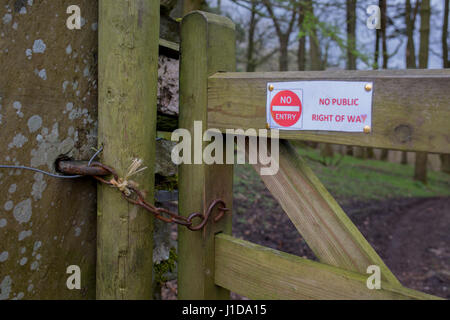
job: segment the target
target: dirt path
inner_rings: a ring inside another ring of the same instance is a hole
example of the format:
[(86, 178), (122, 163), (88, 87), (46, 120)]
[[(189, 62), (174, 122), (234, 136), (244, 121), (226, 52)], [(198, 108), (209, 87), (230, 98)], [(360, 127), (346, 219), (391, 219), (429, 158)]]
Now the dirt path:
[[(450, 197), (444, 198), (414, 198), (365, 203), (357, 202), (344, 206), (344, 210), (383, 259), (388, 266), (405, 286), (450, 299)], [(267, 201), (270, 195), (263, 194), (262, 198), (247, 206), (233, 223), (234, 235), (253, 242), (314, 260), (314, 256), (293, 225), (278, 205), (267, 206)]]
[(431, 199), (411, 199), (383, 202), (378, 209), (374, 207), (364, 214), (352, 214), (350, 209), (351, 217), (364, 235), (377, 251), (394, 273), (405, 286), (450, 299), (450, 198), (433, 198)]

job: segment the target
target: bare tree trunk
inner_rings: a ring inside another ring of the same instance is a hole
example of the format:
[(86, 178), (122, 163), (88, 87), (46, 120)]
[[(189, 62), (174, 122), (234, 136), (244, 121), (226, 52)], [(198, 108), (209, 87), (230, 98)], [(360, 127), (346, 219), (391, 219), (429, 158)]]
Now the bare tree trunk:
[(346, 153), (347, 155), (352, 156), (354, 155), (353, 146), (347, 146)]
[(421, 19), (420, 30), (420, 36), (419, 59), (419, 68), (423, 69), (428, 67), (429, 45), (430, 21), (430, 16), (431, 12), (430, 5), (430, 0), (422, 0), (420, 12)]
[(387, 47), (387, 38), (386, 34), (387, 26), (387, 0), (379, 0), (380, 9), (381, 13), (381, 29), (382, 47), (382, 51), (383, 61), (382, 68), (387, 70), (388, 66), (388, 61), (389, 57)]
[(334, 153), (332, 145), (328, 143), (322, 143), (320, 147), (320, 153), (322, 157), (329, 157), (329, 158), (333, 157)]
[(312, 36), (309, 37), (310, 49), (310, 56), (311, 70), (322, 70), (322, 64), (320, 48), (317, 36), (317, 32), (313, 31)]
[(404, 165), (408, 164), (407, 163), (407, 152), (403, 151), (402, 151), (401, 155), (401, 159), (400, 163)]
[(381, 149), (381, 151), (380, 160), (385, 161), (389, 160), (388, 159), (389, 154), (389, 150), (387, 149)]
[(441, 165), (441, 171), (445, 173), (450, 174), (450, 155), (448, 154), (442, 154), (440, 155)]
[(356, 49), (356, 0), (346, 0), (347, 26), (347, 70), (356, 70), (356, 57), (355, 53)]
[(246, 71), (249, 72), (254, 72), (256, 68), (256, 64), (254, 58), (254, 39), (257, 22), (256, 11), (256, 0), (251, 0), (251, 12), (249, 30), (248, 36), (247, 57), (247, 62)]
[(288, 52), (289, 38), (289, 34), (284, 34), (279, 38), (280, 48), (279, 67), (279, 71), (288, 71)]
[[(356, 70), (356, 58), (355, 54), (356, 48), (356, 0), (346, 0), (346, 11), (347, 49), (347, 70)], [(351, 154), (359, 158), (365, 158), (365, 152), (364, 148), (359, 146), (354, 146), (356, 147), (351, 148)]]
[[(298, 70), (300, 71), (304, 71), (306, 66), (306, 36), (302, 36), (299, 38), (298, 53), (297, 58), (298, 66)], [(304, 11), (305, 9), (302, 3), (300, 3), (299, 6), (299, 18), (298, 22), (299, 30), (303, 30), (304, 26), (304, 19), (305, 15)]]
[(292, 32), (297, 15), (298, 5), (297, 3), (293, 2), (292, 5), (291, 17), (285, 30), (282, 30), (281, 23), (282, 19), (278, 18), (275, 14), (273, 7), (273, 3), (269, 0), (264, 0), (263, 2), (274, 24), (275, 30), (279, 40), (280, 49), (279, 66), (279, 71), (288, 71), (288, 51), (289, 39)]
[(444, 9), (444, 14), (442, 32), (442, 41), (443, 61), (443, 67), (446, 68), (450, 68), (450, 61), (448, 57), (448, 42), (447, 44), (448, 39), (448, 35), (449, 11), (450, 11), (449, 4), (450, 0), (445, 0)]
[[(382, 69), (388, 69), (388, 61), (389, 57), (387, 47), (387, 39), (386, 35), (387, 23), (387, 7), (386, 0), (379, 0), (379, 4), (381, 16), (381, 29), (377, 29), (377, 40), (376, 51), (379, 50), (379, 38), (381, 38), (382, 46), (382, 55), (383, 59), (382, 64)], [(388, 160), (389, 153), (389, 149), (382, 149), (381, 151), (380, 160), (384, 161)], [(379, 52), (376, 52), (377, 63), (376, 65), (378, 69), (378, 60)], [(370, 151), (368, 148), (368, 154)]]
[(374, 58), (373, 69), (375, 70), (379, 69), (379, 60), (380, 52), (379, 48), (381, 29), (376, 29), (376, 36), (375, 43)]
[[(450, 62), (448, 56), (448, 31), (449, 9), (450, 11), (449, 4), (450, 0), (445, 0), (444, 9), (444, 14), (442, 32), (442, 41), (443, 63), (443, 68), (450, 68)], [(450, 154), (440, 154), (441, 164), (441, 171), (450, 174)]]
[(401, 155), (401, 159), (400, 163), (404, 165), (406, 165), (408, 162), (407, 156), (407, 152), (406, 151), (402, 151)]
[[(413, 10), (410, 0), (406, 0), (405, 11), (406, 37), (407, 35), (406, 58), (406, 68), (408, 69), (412, 68), (416, 68), (416, 60), (414, 38), (415, 24), (416, 14), (417, 16), (417, 11), (420, 5), (420, 0), (416, 0), (416, 4)], [(407, 164), (407, 154), (404, 150), (402, 153), (401, 164)]]
[[(322, 61), (320, 45), (317, 33), (317, 29), (315, 25), (313, 25), (310, 31), (309, 37), (310, 55), (310, 69), (315, 71), (324, 69), (323, 61)], [(331, 144), (323, 143), (325, 144), (319, 144), (320, 152), (322, 156), (327, 157), (333, 157), (334, 154), (333, 149)], [(307, 0), (305, 4), (305, 9), (310, 16), (314, 17), (314, 12), (313, 1)]]
[(367, 158), (370, 159), (374, 159), (375, 157), (374, 149), (371, 147), (367, 147), (365, 153)]
[(362, 159), (366, 159), (367, 157), (364, 147), (356, 146), (354, 148), (354, 153), (353, 155), (357, 158)]
[(414, 179), (423, 182), (425, 185), (427, 182), (427, 155), (429, 155), (425, 152), (416, 152), (415, 166), (415, 170)]
[[(427, 68), (428, 64), (429, 41), (430, 25), (430, 0), (422, 0), (420, 12), (421, 17), (420, 34), (419, 62), (419, 68)], [(415, 172), (414, 179), (422, 182), (427, 183), (427, 152), (417, 152), (416, 155), (415, 168)]]
[[(315, 26), (313, 25), (309, 34), (310, 58), (311, 70), (321, 70), (323, 69), (323, 65), (321, 56), (321, 52), (320, 48), (319, 41), (317, 34), (317, 30)], [(314, 16), (314, 9), (312, 0), (306, 0), (305, 3), (305, 8), (310, 16)]]
[[(415, 48), (414, 41), (414, 31), (415, 15), (413, 15), (413, 11), (411, 5), (411, 0), (406, 0), (405, 11), (406, 37), (407, 35), (406, 58), (406, 68), (416, 68)], [(417, 0), (416, 9), (419, 5), (419, 0)]]

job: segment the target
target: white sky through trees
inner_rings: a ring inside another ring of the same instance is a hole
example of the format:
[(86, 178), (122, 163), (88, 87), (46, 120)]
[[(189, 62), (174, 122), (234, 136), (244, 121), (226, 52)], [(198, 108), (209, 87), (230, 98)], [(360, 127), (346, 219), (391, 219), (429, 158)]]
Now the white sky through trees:
[[(398, 50), (389, 60), (388, 69), (406, 69), (406, 63), (405, 53), (406, 47), (406, 36), (395, 30), (405, 29), (404, 12), (405, 0), (388, 0), (387, 15), (395, 23), (387, 28), (388, 43), (388, 53), (393, 54), (398, 47)], [(442, 56), (442, 29), (444, 0), (431, 0), (430, 39), (428, 68), (440, 69), (443, 65)], [(375, 30), (369, 30), (366, 25), (366, 21), (369, 15), (365, 11), (368, 6), (373, 4), (377, 5), (379, 1), (357, 0), (357, 49), (362, 53), (368, 56), (371, 63), (373, 59), (375, 46)], [(346, 39), (346, 19), (345, 0), (335, 0), (331, 1), (319, 0), (314, 0), (315, 6), (315, 14), (320, 21), (338, 26), (341, 38)], [(221, 0), (223, 14), (227, 14), (247, 32), (248, 27), (244, 23), (249, 21), (250, 11), (237, 5), (230, 0)], [(329, 42), (328, 61), (334, 67), (345, 68), (346, 62), (346, 52), (341, 50), (335, 42)], [(291, 44), (290, 48), (293, 52), (289, 59), (290, 70), (296, 70), (296, 57), (298, 28), (291, 35)], [(415, 39), (416, 59), (418, 55), (420, 32), (420, 13), (417, 13), (414, 38)], [(270, 32), (265, 49), (269, 52), (278, 46), (278, 39), (274, 32)], [(267, 18), (260, 21), (259, 28), (273, 28), (272, 21)], [(357, 69), (371, 69), (373, 65), (367, 65), (358, 58)], [(208, 0), (209, 5), (214, 8), (217, 4), (217, 0)], [(283, 15), (283, 9), (277, 9), (276, 14)], [(271, 64), (272, 69), (277, 70), (278, 63)], [(414, 7), (416, 0), (411, 0)], [(325, 45), (322, 41), (322, 50)], [(277, 56), (271, 59), (278, 60)], [(242, 45), (247, 46), (246, 41)]]

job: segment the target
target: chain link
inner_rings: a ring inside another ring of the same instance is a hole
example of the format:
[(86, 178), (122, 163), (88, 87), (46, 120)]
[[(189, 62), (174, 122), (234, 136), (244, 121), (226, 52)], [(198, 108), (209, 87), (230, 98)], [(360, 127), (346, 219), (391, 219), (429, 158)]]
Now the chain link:
[[(145, 193), (138, 189), (136, 182), (131, 181), (127, 181), (127, 177), (120, 179), (116, 171), (112, 168), (99, 162), (94, 162), (94, 160), (102, 150), (101, 147), (88, 162), (76, 161), (72, 161), (63, 158), (56, 161), (56, 166), (58, 171), (64, 174), (64, 175), (50, 173), (36, 168), (22, 166), (4, 165), (0, 165), (0, 168), (9, 169), (21, 169), (35, 171), (57, 178), (72, 179), (87, 176), (91, 176), (101, 183), (117, 188), (122, 194), (125, 200), (130, 203), (138, 206), (153, 214), (155, 218), (168, 223), (173, 223), (187, 227), (189, 230), (196, 231), (203, 229), (215, 208), (220, 212), (214, 218), (213, 222), (218, 222), (224, 215), (229, 210), (223, 200), (217, 199), (212, 201), (204, 214), (196, 212), (191, 214), (187, 217), (182, 216), (163, 208), (157, 207), (145, 200)], [(109, 181), (103, 177), (109, 175), (113, 177)], [(194, 225), (194, 219), (200, 219), (199, 223)]]
[[(124, 199), (130, 203), (138, 206), (153, 214), (155, 218), (168, 223), (173, 223), (187, 227), (190, 231), (197, 231), (203, 229), (215, 208), (220, 212), (214, 217), (213, 221), (218, 222), (228, 210), (224, 201), (219, 199), (213, 200), (207, 209), (204, 215), (198, 212), (190, 214), (188, 217), (184, 217), (164, 208), (157, 207), (145, 200), (145, 196), (143, 192), (137, 188), (136, 184), (130, 182), (127, 183), (126, 190), (120, 190)], [(118, 181), (120, 181), (118, 175), (114, 169), (99, 162), (93, 162), (88, 166), (95, 167), (99, 167), (108, 172), (114, 178), (110, 180), (103, 179), (103, 177), (94, 175), (93, 177), (101, 183), (112, 186), (116, 186)], [(194, 219), (201, 219), (198, 224), (194, 225)]]

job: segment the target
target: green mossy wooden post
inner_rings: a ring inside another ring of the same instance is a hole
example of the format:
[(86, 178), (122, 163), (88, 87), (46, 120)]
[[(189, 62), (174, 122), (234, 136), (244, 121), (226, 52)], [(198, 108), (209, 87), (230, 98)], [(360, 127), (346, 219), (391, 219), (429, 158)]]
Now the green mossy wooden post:
[[(235, 71), (235, 30), (234, 25), (228, 18), (198, 11), (194, 11), (183, 18), (181, 30), (180, 100), (179, 128), (189, 129), (194, 140), (194, 121), (202, 121), (204, 132), (207, 125), (207, 97), (208, 77), (219, 71)], [(214, 223), (211, 219), (204, 230), (195, 232), (179, 227), (178, 299), (229, 299), (229, 291), (215, 285), (214, 278), (215, 245), (214, 236), (217, 232), (231, 233), (231, 210), (218, 223)], [(232, 204), (232, 189), (233, 165), (210, 165), (192, 164), (180, 166), (179, 177), (179, 209), (181, 214), (186, 216), (193, 212), (204, 212), (213, 199), (223, 199), (229, 209)]]
[[(120, 1), (100, 0), (99, 5), (99, 144), (104, 146), (102, 162), (117, 169), (120, 176), (124, 176), (133, 158), (141, 158), (148, 169), (133, 178), (147, 192), (147, 200), (153, 200), (156, 121), (156, 106), (159, 32), (159, 0), (138, 0)], [(108, 186), (100, 185), (98, 190), (97, 299), (152, 299), (152, 240), (153, 222), (151, 214), (126, 202), (118, 191)]]

